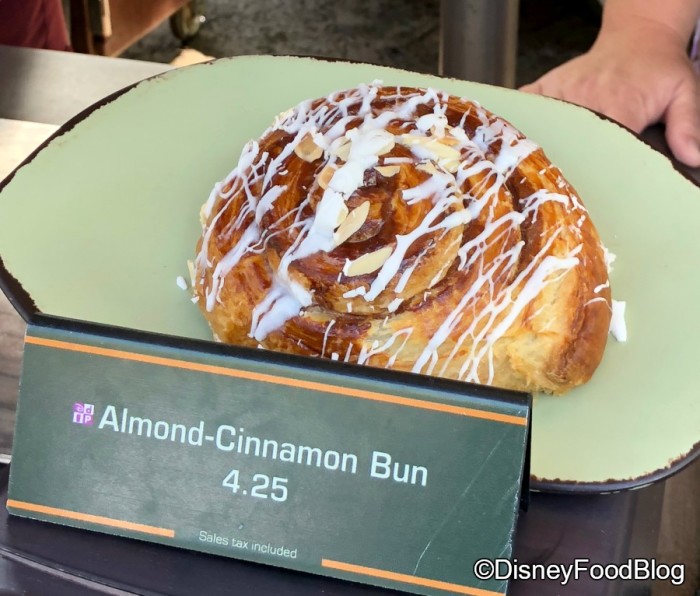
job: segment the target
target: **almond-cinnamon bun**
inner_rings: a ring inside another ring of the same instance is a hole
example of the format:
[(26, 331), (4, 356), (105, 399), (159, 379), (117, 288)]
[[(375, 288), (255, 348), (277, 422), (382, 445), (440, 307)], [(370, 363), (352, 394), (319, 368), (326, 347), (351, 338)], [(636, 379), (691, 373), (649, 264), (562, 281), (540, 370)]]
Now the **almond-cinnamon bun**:
[(231, 343), (433, 375), (521, 390), (561, 393), (588, 380), (602, 358), (610, 322), (610, 289), (601, 241), (579, 196), (539, 147), (504, 120), (475, 103), (436, 90), (385, 86), (373, 83), (304, 102), (279, 116), (260, 138), (245, 145), (237, 167), (213, 189), (201, 212), (203, 227), (193, 271), (194, 294), (217, 339)]

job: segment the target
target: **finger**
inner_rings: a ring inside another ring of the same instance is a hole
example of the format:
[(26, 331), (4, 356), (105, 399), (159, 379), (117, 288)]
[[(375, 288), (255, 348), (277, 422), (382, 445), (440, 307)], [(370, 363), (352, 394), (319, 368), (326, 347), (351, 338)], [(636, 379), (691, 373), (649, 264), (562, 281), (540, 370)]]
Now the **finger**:
[(636, 133), (640, 133), (650, 124), (650, 120), (644, 116), (644, 111), (641, 106), (628, 100), (621, 100), (605, 105), (597, 106), (597, 110), (628, 128)]
[(538, 94), (542, 94), (542, 89), (541, 85), (538, 80), (534, 82), (520, 87), (519, 90), (527, 93)]
[(530, 84), (520, 87), (519, 90), (530, 94), (534, 94), (552, 98), (568, 100), (560, 86), (545, 78), (545, 80), (540, 79)]
[(692, 85), (688, 85), (677, 94), (669, 105), (665, 114), (666, 130), (666, 138), (670, 148), (677, 159), (692, 167), (700, 167), (700, 95), (698, 91), (698, 83), (694, 81)]

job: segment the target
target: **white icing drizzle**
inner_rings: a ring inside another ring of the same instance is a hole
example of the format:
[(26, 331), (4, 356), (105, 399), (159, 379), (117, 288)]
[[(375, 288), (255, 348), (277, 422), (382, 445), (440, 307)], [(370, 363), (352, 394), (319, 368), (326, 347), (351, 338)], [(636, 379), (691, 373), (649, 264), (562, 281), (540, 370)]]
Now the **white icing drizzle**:
[(604, 246), (602, 246), (604, 257), (605, 262), (609, 275), (612, 271), (612, 265), (615, 261), (618, 256), (610, 251)]
[(622, 301), (612, 300), (612, 314), (610, 326), (610, 332), (617, 341), (622, 342), (627, 342), (627, 331), (625, 317), (626, 302)]
[(372, 301), (382, 292), (397, 273), (404, 259), (406, 252), (415, 241), (422, 236), (439, 229), (445, 229), (457, 226), (469, 222), (469, 212), (464, 210), (454, 213), (438, 222), (436, 220), (443, 215), (449, 206), (455, 202), (454, 195), (447, 195), (440, 198), (423, 220), (410, 234), (396, 236), (396, 248), (378, 272), (368, 291), (364, 295), (365, 301)]
[(269, 292), (263, 301), (254, 308), (250, 336), (261, 342), (272, 331), (282, 326), (285, 322), (299, 313), (303, 307), (309, 306), (311, 302), (310, 294), (295, 282), (286, 278), (276, 277)]
[[(612, 299), (610, 307), (612, 312), (609, 331), (617, 341), (622, 343), (627, 341), (627, 329), (625, 317), (626, 306), (626, 302)], [(617, 259), (616, 254), (610, 251), (603, 245), (601, 245), (603, 251), (605, 264), (609, 275), (613, 269), (612, 265)], [(606, 284), (600, 285), (594, 289), (594, 293), (599, 293), (602, 289), (610, 287), (609, 279)], [(605, 300), (601, 296), (588, 301), (586, 305), (593, 303), (599, 300)]]
[(348, 299), (353, 298), (358, 296), (362, 296), (366, 295), (367, 290), (364, 286), (360, 286), (356, 288), (348, 291), (343, 294), (343, 297)]
[(352, 343), (348, 343), (348, 347), (344, 358), (344, 362), (349, 362), (353, 349), (353, 345)]
[(368, 364), (371, 357), (381, 353), (388, 352), (397, 340), (403, 336), (403, 342), (399, 348), (394, 352), (388, 362), (387, 367), (391, 366), (405, 346), (413, 331), (413, 327), (409, 327), (398, 331), (391, 335), (386, 341), (374, 340), (370, 346), (363, 345), (358, 360), (358, 364)]
[[(539, 148), (505, 121), (493, 118), (475, 102), (457, 126), (450, 126), (446, 114), (448, 96), (431, 89), (398, 93), (385, 98), (394, 108), (375, 112), (373, 104), (382, 86), (376, 82), (349, 92), (332, 93), (320, 105), (308, 100), (279, 116), (262, 137), (279, 130), (293, 137), (275, 158), (260, 150), (258, 142), (250, 141), (243, 149), (238, 166), (221, 182), (216, 184), (200, 213), (204, 224), (202, 248), (194, 264), (202, 284), (204, 269), (214, 267), (204, 292), (208, 311), (214, 310), (227, 277), (247, 255), (262, 253), (275, 235), (295, 230), (294, 242), (281, 254), (267, 294), (254, 307), (249, 335), (259, 342), (316, 303), (312, 292), (293, 276), (292, 264), (317, 253), (334, 251), (338, 246), (335, 232), (348, 210), (347, 200), (365, 184), (366, 173), (378, 165), (413, 167), (420, 161), (433, 164), (433, 173), (412, 188), (403, 188), (400, 195), (408, 208), (426, 202), (425, 216), (407, 233), (395, 235), (390, 256), (362, 283), (342, 293), (347, 313), (338, 313), (326, 323), (320, 355), (324, 357), (329, 339), (336, 336), (344, 318), (353, 317), (353, 300), (363, 302), (372, 313), (377, 299), (392, 290), (395, 296), (376, 309), (377, 328), (383, 330), (359, 347), (359, 354), (353, 357), (353, 343), (349, 341), (342, 360), (365, 364), (380, 354), (386, 367), (393, 365), (416, 330), (411, 326), (392, 327), (391, 317), (401, 318), (400, 306), (407, 301), (403, 294), (417, 269), (434, 247), (429, 243), (406, 265), (407, 253), (421, 238), (446, 234), (480, 218), (484, 229), (465, 242), (461, 234), (444, 250), (457, 255), (455, 266), (461, 273), (476, 266), (478, 273), (456, 305), (435, 328), (423, 349), (414, 353), (413, 372), (434, 373), (442, 354), (439, 375), (459, 356), (460, 379), (477, 382), (493, 381), (493, 346), (546, 287), (557, 282), (579, 263), (580, 243), (559, 258), (550, 254), (553, 244), (564, 231), (564, 226), (548, 231), (538, 253), (522, 264), (523, 241), (516, 242), (490, 262), (482, 259), (487, 250), (500, 244), (524, 222), (535, 224), (544, 205), (555, 203), (567, 211), (580, 213), (576, 224), (566, 229), (577, 237), (588, 216), (583, 206), (558, 173), (541, 170), (561, 192), (541, 189), (521, 199), (519, 209), (495, 215), (493, 204), (519, 163)], [(328, 163), (335, 168), (313, 210), (308, 209), (310, 198), (271, 226), (262, 222), (288, 188), (275, 182), (286, 172), (286, 162), (309, 136), (323, 152), (316, 174)], [(235, 197), (244, 197), (238, 215), (222, 233), (237, 232), (238, 241), (213, 265), (206, 250), (215, 226)], [(624, 342), (624, 303), (613, 302), (612, 333)], [(430, 275), (423, 296), (424, 303), (452, 264), (449, 260)], [(470, 136), (463, 127), (468, 116), (481, 123)], [(414, 157), (390, 154), (395, 143), (409, 149)], [(406, 120), (397, 136), (386, 130), (389, 123)], [(335, 279), (339, 285), (350, 272), (350, 258)], [(492, 298), (477, 311), (475, 304), (484, 291)], [(449, 135), (449, 148), (431, 144)], [(610, 285), (605, 282), (594, 289), (596, 295)], [(422, 105), (430, 110), (419, 117), (416, 112)], [(455, 149), (459, 154), (458, 166), (450, 156)], [(615, 257), (605, 249), (608, 267)], [(331, 359), (341, 360), (339, 352), (331, 352)], [(606, 299), (601, 296), (590, 299), (587, 304)], [(480, 378), (486, 362), (487, 378)]]
[(395, 312), (399, 308), (403, 301), (404, 300), (400, 298), (396, 298), (387, 306), (387, 310), (391, 313)]
[[(452, 186), (452, 190), (454, 190), (454, 181), (452, 176), (438, 172), (427, 179), (422, 183), (415, 187), (408, 189), (402, 190), (402, 198), (410, 205), (414, 204), (431, 196), (439, 196), (443, 194)], [(451, 202), (458, 202), (456, 200)]]
[(328, 335), (331, 329), (337, 320), (333, 319), (332, 319), (326, 328), (323, 338), (323, 344), (321, 352), (321, 356), (322, 358), (325, 354), (327, 341), (328, 339)]
[(610, 287), (610, 283), (608, 279), (604, 284), (601, 284), (595, 287), (593, 291), (596, 294), (600, 293), (603, 289), (608, 288)]
[(528, 139), (520, 137), (517, 130), (505, 121), (499, 120), (490, 122), (487, 116), (482, 111), (482, 119), (483, 125), (475, 131), (474, 141), (483, 153), (487, 153), (491, 144), (497, 139), (501, 139), (501, 149), (495, 157), (493, 164), (495, 170), (502, 174), (507, 178), (523, 159), (539, 148), (536, 144)]
[(391, 165), (408, 164), (413, 163), (414, 159), (407, 157), (386, 157), (382, 159), (384, 165)]

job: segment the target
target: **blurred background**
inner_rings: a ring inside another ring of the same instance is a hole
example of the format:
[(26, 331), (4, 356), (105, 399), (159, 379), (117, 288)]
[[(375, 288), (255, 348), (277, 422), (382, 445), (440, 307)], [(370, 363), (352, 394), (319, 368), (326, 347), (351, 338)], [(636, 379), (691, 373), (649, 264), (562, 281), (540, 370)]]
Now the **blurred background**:
[[(76, 51), (165, 63), (184, 64), (204, 59), (249, 54), (290, 54), (342, 58), (430, 73), (438, 73), (440, 21), (440, 0), (355, 0), (351, 2), (334, 2), (322, 0), (197, 0), (188, 3), (184, 0), (111, 0), (64, 0), (64, 9), (70, 30), (71, 43)], [(520, 85), (533, 80), (556, 65), (587, 50), (595, 39), (600, 20), (599, 0), (520, 0), (516, 83)]]

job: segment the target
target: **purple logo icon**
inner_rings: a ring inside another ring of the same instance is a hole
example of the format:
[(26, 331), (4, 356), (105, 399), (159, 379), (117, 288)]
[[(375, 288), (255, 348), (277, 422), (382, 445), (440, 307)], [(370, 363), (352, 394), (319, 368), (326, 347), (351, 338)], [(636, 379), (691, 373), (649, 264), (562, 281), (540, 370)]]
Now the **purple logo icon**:
[(94, 405), (90, 404), (77, 402), (73, 404), (73, 417), (72, 419), (73, 423), (79, 424), (87, 426), (92, 426), (94, 422)]

